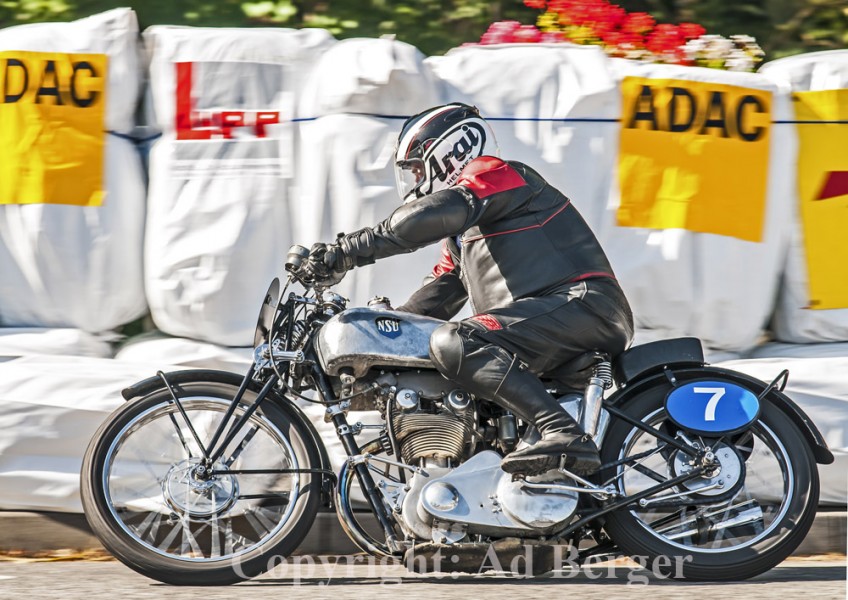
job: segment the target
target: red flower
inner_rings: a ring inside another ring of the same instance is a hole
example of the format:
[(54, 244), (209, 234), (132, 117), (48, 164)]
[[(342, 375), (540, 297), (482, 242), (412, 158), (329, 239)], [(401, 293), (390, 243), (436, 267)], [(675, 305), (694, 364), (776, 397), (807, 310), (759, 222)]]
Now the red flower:
[(481, 38), (480, 43), (481, 45), (508, 43), (513, 42), (513, 33), (521, 27), (521, 23), (517, 21), (499, 21), (491, 24), (488, 29)]
[(627, 17), (622, 25), (622, 29), (627, 32), (644, 34), (650, 31), (655, 26), (655, 21), (653, 17), (646, 13), (630, 13)]
[(540, 31), (533, 25), (524, 25), (517, 29), (513, 34), (513, 41), (517, 43), (537, 43), (541, 41), (542, 35)]
[(546, 0), (524, 0), (524, 4), (530, 8), (540, 10), (545, 9), (546, 5)]
[(688, 40), (700, 37), (706, 33), (705, 28), (698, 24), (690, 23), (681, 23), (679, 26), (680, 31), (683, 37), (684, 37)]
[(666, 50), (673, 49), (683, 44), (685, 40), (675, 25), (669, 24), (660, 24), (649, 35), (645, 46), (654, 53), (661, 53)]

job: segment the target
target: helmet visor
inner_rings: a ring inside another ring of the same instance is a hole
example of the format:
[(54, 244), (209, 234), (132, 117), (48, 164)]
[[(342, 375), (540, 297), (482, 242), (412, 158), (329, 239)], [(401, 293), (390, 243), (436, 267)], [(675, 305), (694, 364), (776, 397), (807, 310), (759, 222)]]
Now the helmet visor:
[(423, 160), (419, 159), (407, 159), (405, 160), (397, 161), (395, 170), (397, 187), (399, 195), (404, 203), (408, 202), (417, 198), (419, 189), (425, 181), (425, 168)]

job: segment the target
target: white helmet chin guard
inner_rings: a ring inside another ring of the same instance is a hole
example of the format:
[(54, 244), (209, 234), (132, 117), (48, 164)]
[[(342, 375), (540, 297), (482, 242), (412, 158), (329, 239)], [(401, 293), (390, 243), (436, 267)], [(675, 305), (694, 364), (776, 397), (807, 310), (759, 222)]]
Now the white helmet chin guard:
[(459, 103), (454, 103), (430, 109), (412, 117), (406, 121), (399, 136), (395, 159), (395, 169), (398, 192), (404, 203), (452, 186), (456, 183), (462, 170), (471, 160), (483, 155), (498, 156), (498, 148), (493, 132), (474, 107)]

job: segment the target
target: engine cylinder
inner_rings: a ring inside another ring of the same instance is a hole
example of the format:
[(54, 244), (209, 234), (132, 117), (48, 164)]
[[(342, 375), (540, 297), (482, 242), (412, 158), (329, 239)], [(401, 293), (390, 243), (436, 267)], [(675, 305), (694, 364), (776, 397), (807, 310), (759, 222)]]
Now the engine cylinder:
[(405, 462), (415, 464), (422, 458), (433, 458), (448, 459), (457, 463), (463, 456), (466, 444), (470, 441), (474, 422), (471, 411), (459, 417), (448, 411), (444, 410), (437, 413), (418, 412), (403, 414), (398, 411), (393, 416), (392, 423), (395, 436), (399, 444), (402, 457)]

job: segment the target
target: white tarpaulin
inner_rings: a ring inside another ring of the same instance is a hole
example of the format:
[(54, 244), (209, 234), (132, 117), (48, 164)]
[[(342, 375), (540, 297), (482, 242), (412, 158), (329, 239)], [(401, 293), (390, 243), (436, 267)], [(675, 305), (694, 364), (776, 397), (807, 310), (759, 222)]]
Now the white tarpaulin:
[[(800, 212), (799, 186), (797, 165), (793, 162), (785, 165), (787, 172), (793, 174), (789, 187), (793, 203), (791, 217), (793, 226), (791, 243), (787, 253), (784, 275), (777, 304), (771, 326), (775, 336), (779, 341), (806, 344), (820, 342), (848, 341), (848, 309), (813, 310), (808, 308), (810, 296), (805, 244)], [(777, 81), (791, 83), (793, 91), (813, 91), (843, 89), (848, 88), (848, 50), (813, 53), (785, 58), (768, 63), (760, 69), (760, 73)], [(794, 137), (797, 124), (782, 125), (782, 129), (791, 129)], [(844, 278), (844, 271), (832, 273), (833, 277)]]
[[(158, 141), (151, 152), (147, 230), (145, 241), (145, 283), (151, 314), (159, 329), (171, 335), (188, 337), (225, 345), (243, 346), (251, 344), (259, 308), (270, 280), (281, 273), (286, 250), (293, 241), (291, 199), (285, 179), (274, 173), (219, 176), (212, 174), (194, 177), (189, 173), (176, 173), (175, 154), (184, 151), (169, 133)], [(228, 146), (228, 157), (237, 156), (246, 144), (233, 143)]]
[(145, 282), (151, 313), (158, 327), (169, 334), (234, 346), (250, 344), (259, 305), (270, 279), (281, 272), (286, 249), (293, 241), (291, 177), (294, 169), (293, 118), (302, 82), (322, 53), (335, 40), (324, 30), (255, 29), (219, 29), (152, 27), (143, 35), (151, 57), (150, 86), (155, 123), (166, 133), (154, 146), (150, 156), (149, 206), (145, 244)]
[(153, 365), (131, 364), (108, 359), (34, 356), (0, 361), (0, 510), (47, 510), (82, 512), (79, 496), (79, 475), (83, 455), (92, 435), (106, 417), (124, 401), (119, 392), (129, 384), (150, 376), (166, 366), (158, 362)]
[(821, 482), (820, 504), (845, 506), (848, 487), (848, 388), (845, 384), (845, 374), (848, 370), (848, 357), (817, 357), (813, 358), (767, 358), (756, 360), (744, 360), (721, 363), (717, 366), (740, 371), (770, 383), (782, 370), (788, 369), (790, 373), (785, 393), (800, 406), (818, 428), (835, 457), (835, 461), (830, 465), (818, 465)]
[[(79, 512), (79, 470), (83, 454), (93, 433), (106, 416), (123, 402), (120, 391), (129, 384), (153, 375), (158, 369), (169, 370), (180, 367), (166, 365), (163, 356), (156, 355), (155, 341), (151, 341), (149, 362), (141, 362), (63, 357), (29, 357), (0, 360), (0, 510), (50, 510)], [(787, 394), (801, 406), (820, 429), (838, 460), (832, 465), (820, 467), (823, 504), (844, 505), (848, 468), (848, 401), (842, 375), (848, 366), (848, 358), (809, 359), (771, 359), (725, 362), (718, 366), (736, 369), (770, 382), (783, 368), (791, 369)], [(321, 434), (335, 471), (341, 467), (346, 457), (332, 426), (324, 422), (324, 408), (320, 405), (298, 402)], [(193, 366), (213, 367), (200, 356), (211, 355), (211, 350), (183, 340)], [(379, 415), (375, 412), (349, 414), (349, 422), (379, 423)], [(136, 358), (141, 359), (143, 342), (139, 342)]]
[(774, 342), (769, 342), (756, 347), (750, 354), (749, 358), (807, 358), (811, 359), (820, 358), (844, 358), (848, 361), (848, 343), (839, 343), (797, 344)]
[[(296, 221), (297, 243), (308, 245), (316, 241), (331, 241), (339, 231), (348, 233), (387, 218), (400, 204), (396, 188), (393, 162), (395, 143), (405, 116), (412, 115), (443, 102), (439, 84), (425, 63), (423, 54), (410, 45), (391, 40), (353, 39), (337, 43), (324, 54), (306, 83), (300, 105), (302, 116), (313, 115), (319, 118), (297, 123)], [(398, 306), (418, 287), (437, 261), (439, 248), (434, 246), (411, 255), (398, 256), (349, 273), (336, 290), (359, 306), (375, 295), (387, 295)]]
[[(130, 339), (118, 352), (115, 359), (125, 362), (135, 362), (143, 365), (164, 364), (203, 369), (219, 369), (244, 375), (252, 362), (253, 348), (241, 348), (225, 347), (189, 339), (164, 337), (159, 334), (146, 334)], [(318, 432), (326, 449), (335, 473), (339, 473), (347, 458), (346, 454), (332, 423), (325, 421), (326, 411), (324, 405), (297, 399), (296, 403), (308, 417)], [(348, 413), (348, 421), (352, 424), (360, 421), (366, 424), (382, 424), (381, 416), (377, 411), (357, 412)], [(353, 501), (362, 507), (366, 506), (364, 497), (356, 487), (353, 496)], [(154, 370), (147, 374), (152, 375)]]
[(107, 338), (76, 329), (16, 328), (0, 328), (0, 357), (9, 357), (31, 355), (64, 355), (81, 357), (104, 358), (110, 358), (112, 354), (111, 347)]
[(132, 143), (114, 136), (107, 136), (105, 147), (105, 199), (102, 206), (74, 206), (50, 204), (0, 205), (0, 326), (22, 326), (71, 327), (91, 332), (103, 332), (131, 321), (144, 314), (146, 306), (142, 277), (142, 253), (145, 205), (143, 176), (140, 159)]
[[(152, 376), (159, 370), (170, 371), (182, 368), (215, 368), (244, 373), (251, 362), (242, 358), (250, 349), (223, 348), (188, 340), (147, 339), (133, 342), (122, 350), (123, 360), (111, 360), (65, 357), (30, 356), (22, 358), (0, 357), (0, 510), (44, 510), (68, 512), (82, 512), (79, 496), (79, 471), (85, 450), (93, 433), (110, 413), (124, 402), (120, 391), (132, 383)], [(324, 421), (325, 409), (321, 404), (297, 401), (317, 429), (328, 452), (334, 472), (339, 472), (347, 458), (332, 424)], [(349, 423), (380, 424), (379, 412), (350, 412)], [(355, 490), (354, 501), (364, 507), (364, 498)]]
[(493, 128), (503, 159), (525, 162), (570, 198), (594, 229), (601, 222), (612, 183), (611, 175), (615, 160), (619, 95), (606, 54), (597, 46), (511, 44), (500, 46), (482, 46), (453, 49), (444, 56), (428, 58), (426, 62), (445, 83), (445, 101), (461, 101), (477, 106)]
[(245, 374), (253, 359), (253, 347), (226, 347), (204, 342), (167, 336), (159, 332), (152, 332), (130, 338), (120, 347), (115, 356), (116, 360), (149, 364), (158, 363), (196, 368), (215, 369)]
[(834, 50), (832, 51), (814, 52), (788, 57), (765, 63), (757, 72), (774, 77), (787, 80), (795, 91), (837, 89), (848, 88), (848, 50)]
[[(143, 31), (144, 44), (149, 57), (149, 99), (152, 103), (153, 125), (170, 132), (188, 124), (201, 130), (204, 121), (234, 128), (254, 126), (259, 113), (278, 113), (279, 120), (292, 119), (295, 102), (314, 63), (335, 41), (327, 31), (320, 29), (304, 29), (300, 30), (269, 28), (240, 29), (236, 28), (202, 28), (167, 26), (154, 26)], [(235, 116), (232, 112), (241, 112), (248, 122), (226, 121)]]

